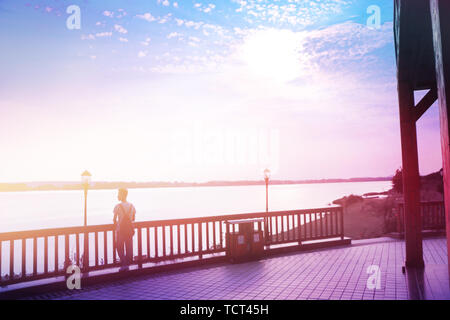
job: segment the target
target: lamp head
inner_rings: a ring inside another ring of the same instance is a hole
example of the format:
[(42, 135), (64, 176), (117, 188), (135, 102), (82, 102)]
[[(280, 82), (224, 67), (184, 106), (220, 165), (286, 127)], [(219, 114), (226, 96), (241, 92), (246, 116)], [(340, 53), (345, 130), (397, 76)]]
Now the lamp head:
[(270, 177), (271, 173), (269, 169), (266, 168), (264, 171), (264, 177), (266, 180), (270, 179)]
[(86, 170), (81, 174), (81, 181), (84, 186), (88, 186), (90, 184), (92, 175)]

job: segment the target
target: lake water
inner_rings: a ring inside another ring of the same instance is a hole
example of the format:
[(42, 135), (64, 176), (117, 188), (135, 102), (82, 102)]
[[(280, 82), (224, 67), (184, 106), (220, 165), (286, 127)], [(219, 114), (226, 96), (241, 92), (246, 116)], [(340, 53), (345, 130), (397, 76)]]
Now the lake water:
[[(258, 186), (200, 187), (178, 188), (164, 188), (130, 189), (128, 200), (134, 204), (137, 210), (136, 220), (140, 221), (207, 216), (265, 211), (265, 185)], [(33, 191), (29, 192), (10, 192), (0, 193), (0, 213), (1, 219), (0, 232), (83, 225), (84, 213), (84, 196), (83, 191)], [(274, 185), (269, 186), (269, 211), (322, 207), (330, 205), (332, 201), (346, 195), (386, 191), (391, 188), (391, 182), (387, 181), (369, 182), (323, 183), (314, 184)], [(90, 190), (88, 196), (88, 225), (112, 223), (112, 211), (117, 201), (117, 190)]]
[[(138, 221), (207, 216), (265, 211), (265, 186), (251, 186), (168, 188), (129, 189), (129, 200), (136, 205)], [(39, 191), (33, 192), (0, 193), (0, 211), (1, 219), (0, 232), (57, 227), (78, 226), (83, 225), (83, 216), (84, 196), (83, 191)], [(270, 211), (324, 207), (329, 206), (333, 200), (346, 195), (386, 191), (392, 187), (389, 181), (378, 182), (327, 183), (319, 184), (273, 185), (269, 187), (269, 207)], [(115, 190), (90, 190), (88, 197), (88, 225), (112, 223), (112, 210), (117, 202)], [(192, 233), (183, 227), (180, 232), (180, 248), (174, 243), (174, 252), (199, 251), (198, 241), (191, 242)], [(0, 253), (0, 277), (8, 277), (9, 271), (10, 241), (2, 241)], [(161, 256), (163, 252), (162, 235), (158, 232), (158, 244), (152, 240), (148, 249), (144, 241), (142, 250), (151, 257)], [(14, 256), (13, 271), (16, 276), (21, 274), (22, 262), (21, 255), (22, 245), (20, 239), (14, 242)], [(37, 274), (44, 272), (44, 238), (37, 238)], [(112, 232), (107, 233), (108, 259), (102, 250), (98, 250), (100, 264), (113, 262)], [(30, 275), (33, 271), (33, 239), (26, 239), (26, 273)], [(48, 237), (48, 267), (50, 272), (56, 268), (55, 259), (55, 238)], [(65, 270), (65, 244), (64, 237), (60, 235), (59, 240), (57, 265), (59, 270)], [(74, 235), (70, 235), (68, 246), (70, 259), (75, 262), (76, 240)], [(209, 246), (220, 238), (224, 239), (224, 234), (216, 235), (216, 239), (206, 239), (203, 234), (203, 242)], [(95, 265), (95, 252), (92, 248), (89, 252), (89, 266)], [(169, 231), (166, 229), (166, 252), (170, 251)], [(137, 237), (133, 236), (133, 254), (137, 255)], [(95, 248), (94, 234), (89, 235), (89, 247)], [(84, 237), (80, 237), (80, 257), (83, 253)], [(99, 237), (99, 249), (104, 247), (103, 236)], [(186, 248), (183, 237), (184, 232), (188, 234)], [(154, 239), (154, 230), (149, 230), (151, 239)], [(143, 238), (147, 236), (147, 230), (143, 230)]]

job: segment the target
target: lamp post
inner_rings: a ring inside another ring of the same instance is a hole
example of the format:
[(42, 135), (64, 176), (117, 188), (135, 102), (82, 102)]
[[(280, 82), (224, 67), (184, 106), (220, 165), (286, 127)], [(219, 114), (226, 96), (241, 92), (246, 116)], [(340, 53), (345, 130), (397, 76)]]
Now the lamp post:
[(266, 187), (266, 212), (268, 212), (268, 188), (270, 176), (271, 173), (269, 169), (265, 169), (264, 172), (264, 176)]
[(85, 199), (84, 208), (84, 226), (87, 226), (87, 196), (88, 188), (90, 184), (92, 175), (86, 170), (81, 174), (81, 182), (84, 189), (84, 201)]
[[(264, 171), (264, 177), (266, 188), (266, 213), (268, 213), (268, 189), (270, 174), (270, 170), (266, 168)], [(265, 236), (267, 242), (268, 240), (269, 235), (268, 224), (268, 217), (265, 217), (265, 223), (264, 227), (265, 231)]]

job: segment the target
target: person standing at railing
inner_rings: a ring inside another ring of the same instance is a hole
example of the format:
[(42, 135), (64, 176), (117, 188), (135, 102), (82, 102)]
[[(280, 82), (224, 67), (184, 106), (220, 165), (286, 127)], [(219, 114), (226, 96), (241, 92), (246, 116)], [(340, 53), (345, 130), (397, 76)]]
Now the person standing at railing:
[(129, 265), (133, 260), (133, 244), (134, 228), (132, 222), (135, 221), (136, 210), (133, 204), (127, 201), (128, 191), (127, 189), (122, 188), (118, 190), (118, 200), (121, 202), (114, 207), (114, 216), (113, 220), (116, 232), (116, 248), (121, 261), (121, 266), (120, 271), (127, 271)]

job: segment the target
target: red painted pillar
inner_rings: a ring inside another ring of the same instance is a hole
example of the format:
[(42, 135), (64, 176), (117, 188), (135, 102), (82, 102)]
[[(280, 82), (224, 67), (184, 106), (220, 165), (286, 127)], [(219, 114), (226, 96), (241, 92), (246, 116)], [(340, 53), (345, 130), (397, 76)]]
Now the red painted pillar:
[(414, 106), (414, 92), (412, 87), (409, 82), (400, 80), (398, 82), (398, 91), (400, 118), (401, 139), (402, 151), (402, 168), (403, 186), (405, 235), (406, 257), (405, 266), (410, 267), (423, 267), (422, 231), (420, 208), (420, 181), (417, 146), (416, 123), (413, 111)]
[(430, 0), (430, 5), (433, 34), (433, 43), (434, 47), (436, 71), (440, 118), (441, 142), (441, 147), (443, 163), (444, 195), (447, 241), (449, 273), (450, 273), (450, 143), (450, 128), (449, 124), (450, 108), (450, 17), (450, 1), (446, 0)]

